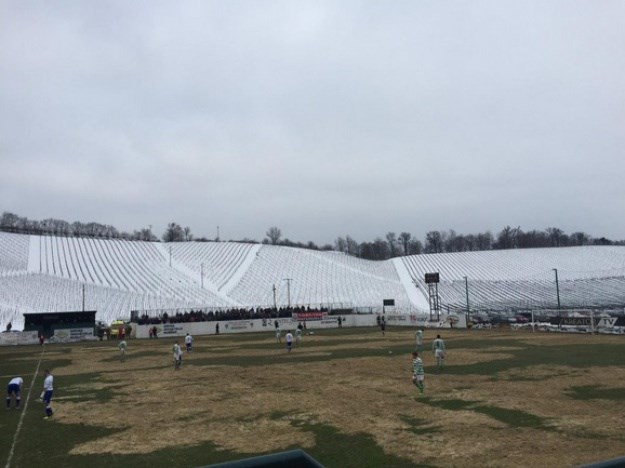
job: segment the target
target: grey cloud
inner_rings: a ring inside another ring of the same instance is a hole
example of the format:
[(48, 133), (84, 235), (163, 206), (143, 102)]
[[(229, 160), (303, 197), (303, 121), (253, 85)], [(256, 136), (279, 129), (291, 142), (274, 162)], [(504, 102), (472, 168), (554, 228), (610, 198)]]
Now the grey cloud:
[[(508, 224), (541, 230), (547, 224), (625, 239), (625, 222), (613, 218), (625, 194), (620, 178), (625, 171), (622, 155), (625, 96), (621, 82), (625, 65), (625, 7), (620, 2), (473, 2), (465, 4), (350, 2), (60, 2), (8, 2), (0, 22), (0, 208), (26, 215), (84, 217), (132, 229), (148, 225), (162, 227), (172, 219), (191, 226), (196, 234), (211, 236), (218, 224), (230, 238), (262, 238), (269, 225), (280, 225), (291, 239), (328, 242), (345, 233), (364, 241), (390, 230), (408, 230), (419, 236), (428, 230), (453, 228), (460, 232), (497, 230)], [(587, 193), (599, 194), (601, 203), (586, 204)]]

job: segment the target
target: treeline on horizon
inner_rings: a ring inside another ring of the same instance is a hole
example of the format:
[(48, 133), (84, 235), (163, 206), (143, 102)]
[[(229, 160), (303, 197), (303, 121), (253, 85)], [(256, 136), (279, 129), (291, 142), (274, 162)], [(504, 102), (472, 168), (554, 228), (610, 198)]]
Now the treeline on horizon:
[[(370, 260), (384, 260), (400, 256), (415, 255), (427, 253), (442, 253), (549, 247), (559, 247), (593, 245), (625, 245), (625, 240), (611, 240), (604, 237), (595, 238), (585, 232), (576, 232), (569, 234), (558, 228), (552, 227), (542, 230), (523, 231), (520, 227), (507, 226), (494, 236), (490, 231), (474, 234), (458, 234), (454, 230), (442, 231), (428, 231), (423, 242), (407, 232), (388, 232), (384, 238), (378, 237), (372, 241), (357, 242), (351, 236), (339, 237), (335, 240), (334, 245), (326, 244), (320, 246), (311, 241), (305, 243), (295, 242), (283, 237), (279, 227), (270, 227), (261, 243), (275, 245), (327, 251), (335, 251)], [(152, 231), (152, 227), (136, 230), (131, 233), (117, 230), (114, 226), (93, 222), (84, 223), (78, 221), (70, 223), (64, 220), (50, 218), (42, 220), (33, 220), (8, 212), (4, 212), (0, 218), (0, 231), (29, 234), (83, 237), (130, 240), (176, 242), (220, 242), (219, 238), (194, 237), (189, 227), (183, 227), (174, 222), (168, 224), (160, 240)], [(260, 243), (255, 240), (246, 238), (231, 242)]]

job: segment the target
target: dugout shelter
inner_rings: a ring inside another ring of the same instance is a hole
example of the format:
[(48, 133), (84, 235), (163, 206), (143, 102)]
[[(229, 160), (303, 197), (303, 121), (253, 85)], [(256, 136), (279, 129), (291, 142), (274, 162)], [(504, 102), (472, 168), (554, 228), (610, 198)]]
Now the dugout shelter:
[(95, 330), (95, 319), (96, 311), (64, 311), (61, 312), (24, 313), (24, 331), (37, 331), (39, 335), (43, 334), (46, 338), (50, 338), (55, 332), (55, 330), (88, 329)]

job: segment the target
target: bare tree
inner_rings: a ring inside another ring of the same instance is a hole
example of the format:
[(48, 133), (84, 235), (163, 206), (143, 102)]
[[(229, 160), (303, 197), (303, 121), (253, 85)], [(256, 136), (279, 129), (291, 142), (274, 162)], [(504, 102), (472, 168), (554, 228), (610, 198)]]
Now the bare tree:
[(163, 240), (166, 242), (180, 242), (184, 240), (184, 232), (181, 226), (174, 222), (169, 223), (165, 232), (163, 235)]
[(494, 242), (493, 236), (490, 231), (486, 231), (485, 233), (479, 233), (476, 237), (476, 250), (491, 250)]
[(426, 242), (425, 249), (426, 253), (443, 253), (443, 239), (441, 233), (438, 231), (431, 231), (426, 234)]
[(346, 236), (347, 252), (349, 255), (358, 256), (360, 253), (360, 247), (357, 241), (356, 241), (352, 238), (350, 236)]
[(423, 245), (421, 241), (417, 239), (412, 239), (409, 243), (408, 247), (408, 251), (409, 255), (414, 255), (421, 254), (423, 251)]
[(279, 242), (282, 235), (281, 231), (279, 228), (275, 227), (270, 227), (267, 232), (266, 235), (269, 241), (272, 245), (277, 245)]
[(384, 260), (389, 258), (390, 254), (389, 243), (378, 237), (373, 243), (373, 258), (371, 259), (378, 260)]
[(338, 237), (335, 242), (335, 250), (341, 252), (346, 252), (347, 250), (347, 243), (345, 239), (341, 237)]
[(189, 226), (185, 226), (187, 227), (184, 227), (184, 238), (186, 242), (193, 240), (193, 236), (191, 232), (191, 228)]
[(519, 244), (519, 237), (522, 232), (520, 228), (521, 227), (513, 228), (509, 226), (504, 227), (497, 237), (497, 241), (494, 248), (501, 249), (509, 249), (518, 248)]
[(570, 239), (570, 244), (579, 246), (588, 245), (591, 243), (591, 237), (587, 234), (583, 232), (575, 232), (570, 235), (569, 239)]
[(10, 230), (17, 228), (17, 225), (19, 220), (19, 216), (13, 213), (7, 212), (3, 212), (2, 216), (0, 219), (0, 225), (3, 229)]
[(386, 235), (386, 240), (387, 240), (390, 257), (394, 257), (397, 256), (397, 237), (396, 233), (392, 232), (388, 232)]
[(567, 245), (568, 236), (566, 236), (562, 230), (558, 228), (551, 227), (546, 229), (547, 234), (549, 238), (552, 247), (558, 247)]
[(399, 241), (401, 244), (403, 248), (403, 254), (404, 256), (409, 255), (409, 245), (412, 237), (410, 233), (406, 232), (402, 232), (399, 236)]

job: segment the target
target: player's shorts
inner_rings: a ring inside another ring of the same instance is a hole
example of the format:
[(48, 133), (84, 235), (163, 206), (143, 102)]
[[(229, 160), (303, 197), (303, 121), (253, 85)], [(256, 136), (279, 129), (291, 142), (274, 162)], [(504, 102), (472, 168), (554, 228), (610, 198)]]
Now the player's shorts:
[(445, 355), (444, 350), (440, 349), (436, 349), (435, 352), (435, 357), (438, 359), (444, 359), (445, 357)]
[(413, 374), (412, 379), (413, 384), (417, 385), (419, 383), (423, 383), (424, 381), (424, 375), (422, 374), (416, 375), (418, 374)]
[(193, 344), (190, 343), (186, 344), (186, 348), (188, 352), (189, 351), (192, 349), (192, 345)]
[(20, 388), (19, 384), (9, 384), (7, 388), (7, 394), (10, 395), (14, 393), (16, 396), (20, 396)]
[(287, 347), (289, 350), (292, 346), (292, 342), (287, 342)]
[(53, 394), (53, 390), (46, 390), (44, 393), (43, 402), (49, 405)]

